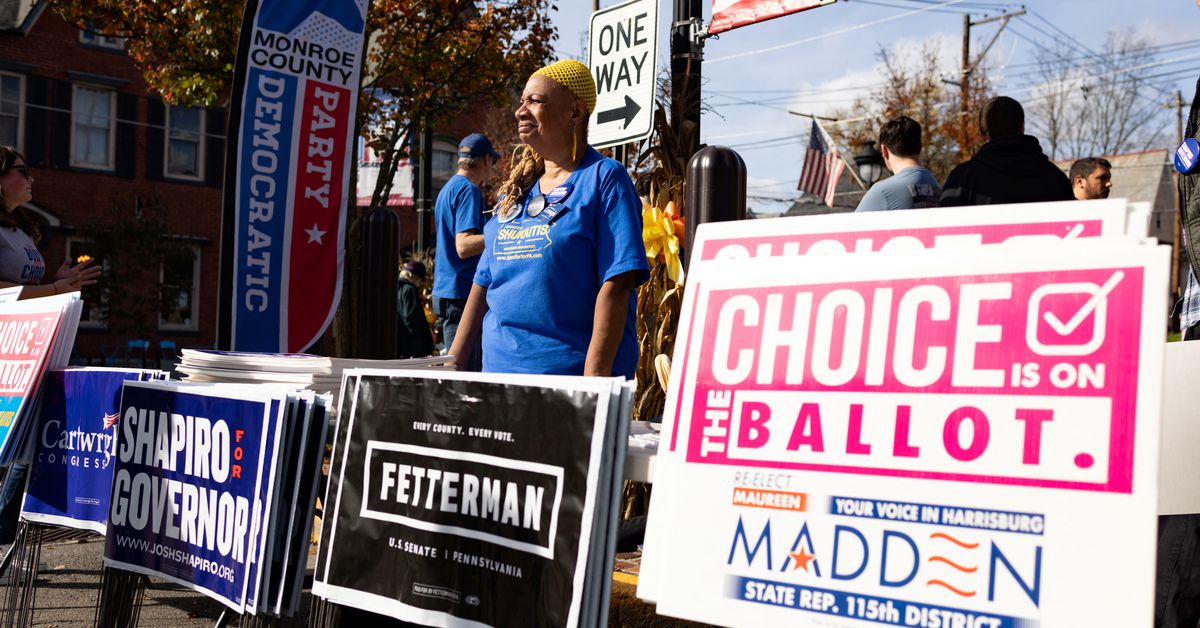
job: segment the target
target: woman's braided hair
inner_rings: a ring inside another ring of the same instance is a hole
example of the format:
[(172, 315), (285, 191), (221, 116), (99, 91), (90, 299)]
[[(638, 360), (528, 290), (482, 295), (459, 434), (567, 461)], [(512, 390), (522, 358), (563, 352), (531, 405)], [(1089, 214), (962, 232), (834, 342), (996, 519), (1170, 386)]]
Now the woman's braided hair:
[(521, 145), (514, 151), (513, 164), (508, 179), (501, 185), (498, 191), (500, 198), (496, 211), (499, 216), (506, 217), (512, 212), (525, 191), (545, 173), (544, 159), (528, 145)]

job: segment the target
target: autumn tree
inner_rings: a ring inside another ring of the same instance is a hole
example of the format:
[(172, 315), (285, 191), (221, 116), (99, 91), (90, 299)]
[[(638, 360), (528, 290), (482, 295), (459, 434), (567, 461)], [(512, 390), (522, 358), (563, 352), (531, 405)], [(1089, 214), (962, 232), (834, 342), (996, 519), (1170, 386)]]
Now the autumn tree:
[(1082, 52), (1063, 40), (1039, 46), (1036, 52), (1035, 85), (1030, 98), (1025, 102), (1030, 133), (1040, 137), (1051, 159), (1074, 159), (1088, 156), (1109, 155), (1148, 149), (1163, 142), (1162, 134), (1167, 125), (1162, 105), (1166, 98), (1163, 89), (1152, 84), (1149, 68), (1159, 65), (1147, 39), (1131, 30), (1109, 32), (1099, 54)]
[[(441, 126), (476, 104), (510, 107), (515, 85), (551, 58), (557, 34), (549, 15), (556, 7), (548, 0), (506, 0), (494, 3), (472, 0), (373, 0), (367, 20), (368, 47), (363, 69), (363, 94), (359, 109), (358, 129), (372, 129), (370, 141), (394, 173), (395, 163), (387, 163), (387, 152), (399, 148), (417, 126)], [(143, 72), (148, 84), (172, 105), (221, 105), (228, 99), (244, 2), (236, 0), (110, 0), (99, 4), (91, 0), (56, 0), (54, 7), (67, 21), (102, 34), (125, 37), (130, 56)], [(390, 183), (391, 176), (380, 176), (380, 186)]]
[(970, 156), (983, 143), (975, 118), (980, 107), (993, 94), (984, 72), (978, 69), (970, 74), (965, 115), (960, 88), (944, 79), (945, 73), (939, 62), (937, 46), (927, 42), (916, 56), (903, 57), (892, 50), (881, 48), (878, 54), (882, 83), (866, 97), (857, 99), (850, 107), (832, 112), (832, 117), (848, 122), (828, 125), (826, 129), (841, 147), (855, 150), (868, 141), (877, 141), (880, 127), (886, 120), (903, 115), (913, 118), (922, 126), (922, 162), (939, 180), (943, 180), (955, 166)]
[[(510, 109), (518, 84), (551, 58), (557, 34), (548, 16), (555, 7), (547, 0), (511, 0), (507, 2), (480, 4), (467, 0), (426, 0), (414, 4), (411, 0), (375, 0), (367, 25), (373, 39), (366, 60), (369, 71), (364, 86), (371, 90), (368, 100), (386, 94), (387, 107), (368, 106), (368, 127), (373, 130), (372, 144), (382, 156), (380, 186), (390, 185), (396, 167), (403, 155), (403, 142), (422, 127), (439, 127), (475, 104)], [(376, 188), (376, 199), (386, 198), (386, 188)]]
[(167, 2), (152, 0), (57, 0), (50, 6), (68, 22), (104, 35), (125, 37), (127, 54), (142, 71), (148, 84), (169, 102), (184, 106), (222, 104), (228, 95), (228, 87), (232, 79), (244, 2), (236, 0), (174, 0)]
[[(363, 83), (355, 128), (382, 159), (372, 205), (380, 205), (389, 193), (398, 165), (413, 154), (412, 140), (420, 129), (440, 127), (474, 106), (511, 108), (518, 83), (551, 58), (557, 34), (549, 16), (556, 7), (548, 0), (373, 0), (366, 22), (368, 47), (363, 61)], [(143, 72), (147, 83), (173, 105), (219, 105), (228, 101), (244, 4), (238, 0), (106, 0), (57, 0), (53, 6), (67, 21), (105, 35), (125, 37), (130, 56)], [(357, 257), (358, 211), (352, 200), (348, 218), (346, 279), (339, 325), (354, 318), (344, 310), (354, 307), (358, 276)]]

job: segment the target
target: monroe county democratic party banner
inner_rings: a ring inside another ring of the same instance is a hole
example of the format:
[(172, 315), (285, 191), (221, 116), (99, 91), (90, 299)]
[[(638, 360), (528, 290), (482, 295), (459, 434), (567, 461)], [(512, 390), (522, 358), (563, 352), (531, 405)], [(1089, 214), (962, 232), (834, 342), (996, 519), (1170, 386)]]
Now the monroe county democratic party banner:
[(510, 377), (511, 384), (408, 374), (402, 376), (362, 375), (349, 406), (344, 406), (331, 472), (327, 514), (332, 520), (321, 540), (314, 594), (331, 601), (426, 625), (457, 626), (577, 626), (580, 618), (588, 551), (592, 535), (602, 444), (607, 428), (611, 379), (562, 388), (520, 384), (540, 378)]
[(838, 0), (712, 0), (712, 17), (708, 32), (713, 35), (736, 28), (790, 14), (834, 3)]
[(223, 256), (223, 293), (229, 300), (222, 304), (222, 348), (248, 351), (297, 352), (307, 348), (321, 335), (332, 318), (341, 289), (346, 204), (353, 154), (351, 137), (359, 87), (367, 0), (251, 0), (246, 7), (236, 70), (225, 188)]
[(142, 380), (149, 373), (139, 370), (111, 370), (73, 369), (51, 371), (45, 376), (42, 401), (29, 480), (22, 508), (21, 517), (28, 521), (105, 533), (113, 474), (113, 458), (116, 453), (120, 402), (124, 382)]
[(678, 432), (677, 449), (658, 461), (674, 467), (658, 479), (651, 515), (675, 532), (646, 545), (664, 569), (656, 586), (659, 613), (722, 625), (1031, 627), (1144, 624), (1153, 610), (1156, 476), (1169, 249), (1138, 245), (1128, 238), (1093, 237), (1046, 246), (984, 245), (965, 257), (950, 249), (837, 257), (752, 258), (693, 265), (681, 327), (693, 330), (677, 349), (667, 416)]
[(276, 452), (273, 443), (277, 421), (270, 398), (230, 398), (227, 389), (181, 389), (178, 384), (126, 383), (119, 412), (104, 565), (147, 575), (163, 577), (211, 597), (241, 613), (247, 597), (257, 589), (257, 565), (261, 559), (261, 530), (264, 502), (264, 485), (275, 477)]

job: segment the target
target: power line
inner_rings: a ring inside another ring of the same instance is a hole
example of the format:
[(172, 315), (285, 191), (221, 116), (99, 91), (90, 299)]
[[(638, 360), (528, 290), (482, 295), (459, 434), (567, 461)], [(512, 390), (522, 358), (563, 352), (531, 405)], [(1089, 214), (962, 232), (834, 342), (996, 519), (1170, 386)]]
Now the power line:
[[(863, 96), (847, 96), (831, 98), (816, 98), (785, 96), (778, 96), (770, 98), (753, 100), (740, 99), (735, 102), (708, 102), (713, 108), (720, 107), (759, 106), (776, 108), (772, 105), (784, 104), (799, 100), (805, 104), (819, 104), (852, 103)], [(736, 97), (724, 95), (719, 98), (734, 98)]]
[[(736, 102), (710, 102), (712, 107), (726, 107), (757, 106), (780, 110), (776, 105), (792, 102), (799, 99), (808, 104), (852, 103), (862, 96), (852, 96), (824, 99), (801, 98), (797, 95), (784, 95), (754, 100), (738, 98), (728, 93), (722, 93), (719, 97), (733, 99)], [(1146, 76), (1133, 76), (1134, 71), (1185, 62), (1200, 59), (1200, 53), (1161, 60), (1123, 69), (1120, 72), (1130, 77), (1134, 80), (1145, 80)], [(1005, 90), (1009, 92), (1031, 89), (1043, 85), (1045, 81), (1034, 81), (1026, 83), (1019, 83)], [(1039, 75), (1038, 71), (1007, 75), (1003, 78), (1010, 80), (1021, 77)], [(1071, 66), (1067, 70), (1083, 70), (1085, 66)], [(1099, 78), (1095, 73), (1088, 73), (1088, 78)], [(882, 87), (887, 83), (881, 83), (876, 87)]]
[[(1093, 57), (1098, 58), (1098, 54), (1075, 37), (1044, 17), (1040, 13), (1030, 10), (1029, 14), (1050, 26), (1052, 29), (1076, 44), (1084, 51)], [(1055, 37), (1051, 35), (1052, 39)]]
[[(1178, 41), (1126, 51), (1115, 50), (1101, 54), (1093, 51), (1071, 36), (1074, 45), (1064, 44), (1081, 56), (1067, 60), (1072, 63), (1065, 69), (1082, 71), (1086, 76), (1079, 79), (1105, 79), (1108, 87), (1130, 83), (1141, 82), (1160, 93), (1166, 88), (1153, 82), (1159, 79), (1175, 78), (1197, 72), (1200, 68), (1187, 68), (1150, 75), (1136, 76), (1133, 71), (1175, 64), (1200, 58), (1200, 55), (1189, 55), (1156, 61), (1128, 68), (1111, 68), (1122, 58), (1137, 54), (1171, 51), (1176, 52), (1200, 46), (1200, 42), (1188, 41)], [(781, 93), (786, 95), (751, 100), (738, 98), (729, 94), (721, 94), (739, 101), (736, 103), (722, 103), (721, 106), (761, 106), (776, 110), (781, 108), (770, 105), (777, 102), (786, 102), (803, 93), (819, 94), (877, 88), (886, 85), (886, 80), (876, 84), (820, 90), (815, 88), (803, 90), (757, 90), (753, 93)], [(741, 145), (746, 148), (755, 149), (778, 147), (794, 143), (796, 139), (782, 138), (773, 138)], [(1040, 50), (1051, 52), (1044, 44), (1015, 29), (1010, 29), (1014, 35), (1032, 44)], [(1045, 83), (1034, 82), (1023, 85), (1019, 85), (1005, 91), (1009, 93), (1030, 91)], [(1040, 70), (1029, 70), (1005, 75), (1002, 80), (1038, 75)], [(1027, 20), (1021, 24), (1053, 39), (1059, 39)], [(1109, 66), (1106, 71), (1098, 74), (1090, 69), (1092, 59), (1100, 61), (1103, 66)], [(898, 1), (921, 2), (937, 7), (951, 4), (944, 1), (933, 5), (933, 0), (894, 0)], [(735, 134), (739, 136), (776, 132), (776, 128), (757, 132)], [(832, 99), (818, 102), (842, 102), (850, 99)], [(949, 101), (933, 105), (937, 107), (943, 107), (953, 103)], [(1031, 66), (1038, 62), (1008, 66), (1010, 67)], [(766, 50), (738, 54), (737, 56), (745, 56)], [(785, 44), (776, 48), (799, 44), (803, 41)], [(826, 34), (825, 36), (840, 35), (840, 31)], [(1038, 100), (1048, 96), (1039, 96), (1032, 99)], [(1046, 21), (1044, 17), (1037, 16), (1041, 21)], [(872, 24), (859, 25), (864, 27)]]
[[(1104, 59), (1076, 40), (1068, 35), (1069, 40), (1075, 42), (1076, 46), (1066, 45), (1078, 51), (1081, 49), (1088, 55), (1100, 61), (1102, 65), (1107, 65)], [(1015, 34), (1039, 48), (1048, 54), (1056, 54), (1054, 51), (1015, 30), (1009, 29)], [(1053, 39), (1058, 38), (1047, 33), (1026, 20), (1022, 24), (1031, 28)], [(1164, 99), (1168, 96), (1166, 87), (1150, 84)], [(1113, 69), (1111, 73), (1117, 73), (1131, 76), (1132, 69)], [(1093, 72), (1088, 71), (1088, 74), (1096, 78), (1101, 78)], [(1045, 18), (1041, 18), (1045, 22)], [(1084, 66), (1077, 66), (1081, 68)]]
[(794, 144), (800, 142), (808, 136), (805, 134), (797, 134), (797, 135), (745, 143), (741, 144), (732, 144), (731, 147), (741, 150), (756, 150), (766, 148), (774, 148)]
[(724, 91), (720, 90), (705, 90), (709, 93), (721, 95), (731, 94), (772, 93), (786, 93), (791, 94), (810, 93), (819, 94), (868, 89), (879, 86), (879, 83), (865, 85), (853, 86), (826, 89), (820, 88), (790, 89), (740, 89), (735, 92)]
[(935, 8), (951, 6), (962, 2), (965, 0), (945, 0), (937, 4), (876, 20), (802, 39), (770, 47), (738, 53), (705, 61), (706, 64), (713, 64), (762, 53), (775, 51), (856, 31), (899, 19), (927, 12)]
[[(1024, 6), (1019, 4), (1005, 3), (1000, 3), (978, 2), (970, 1), (972, 2), (965, 2), (960, 6), (973, 8), (985, 11), (1006, 11), (1015, 7)], [(898, 0), (922, 4), (936, 4), (938, 0)]]
[[(1121, 70), (1121, 73), (1126, 75), (1126, 79), (1139, 80), (1145, 80), (1149, 77), (1141, 75), (1133, 75), (1132, 73), (1139, 70), (1154, 68), (1186, 62), (1200, 60), (1200, 53), (1182, 56), (1164, 60), (1158, 60)], [(1086, 78), (1092, 78), (1099, 79), (1103, 76), (1088, 72)], [(1045, 81), (1040, 81), (1027, 84), (1033, 86), (1045, 84)], [(1082, 70), (1085, 68), (1079, 67), (1066, 68), (1074, 70)]]
[[(905, 10), (911, 9), (911, 6), (896, 5), (877, 1), (878, 0), (843, 0), (848, 3), (863, 4)], [(934, 8), (929, 8), (929, 12), (952, 14), (962, 15), (971, 14), (971, 10), (942, 9)]]
[[(711, 89), (709, 93), (719, 96), (735, 97), (734, 94), (780, 94), (780, 96), (750, 100), (742, 99), (737, 103), (718, 103), (713, 106), (754, 106), (785, 103), (807, 95), (821, 95), (845, 92), (866, 92), (885, 87), (888, 81), (881, 81), (870, 84), (831, 88), (779, 89), (739, 90), (733, 92)], [(1089, 58), (1097, 58), (1107, 63), (1118, 63), (1121, 58), (1137, 54), (1152, 54), (1156, 52), (1177, 52), (1188, 49), (1200, 48), (1200, 41), (1185, 40), (1153, 46), (1148, 46), (1129, 51), (1113, 51), (1109, 53), (1094, 53), (1072, 58), (1063, 58), (1069, 65), (1064, 69), (1079, 69), (1085, 67)], [(1009, 69), (1036, 66), (1041, 62), (1035, 61), (1017, 64), (1012, 64), (998, 68), (995, 72), (1006, 81), (1041, 75), (1043, 71), (1037, 68), (1016, 72), (1008, 72)], [(1042, 50), (1049, 51), (1042, 43), (1014, 30), (1014, 34)], [(812, 100), (805, 99), (806, 102), (822, 103), (853, 102), (854, 98), (843, 98)], [(1078, 48), (1073, 48), (1074, 52), (1079, 52)], [(903, 0), (916, 2), (921, 0)], [(1016, 88), (1025, 87), (1019, 84)]]
[[(1176, 52), (1184, 49), (1200, 47), (1200, 41), (1194, 40), (1187, 40), (1178, 42), (1142, 47), (1134, 50), (1120, 51), (1115, 51), (1108, 53), (1098, 53), (1098, 55), (1108, 61), (1116, 62), (1121, 57), (1144, 53), (1157, 53)], [(1030, 61), (1019, 63), (1009, 64), (1001, 68), (1005, 69), (1031, 67), (1041, 65), (1042, 61)], [(1061, 60), (1065, 62), (1075, 62), (1080, 58), (1068, 57), (1062, 57)]]

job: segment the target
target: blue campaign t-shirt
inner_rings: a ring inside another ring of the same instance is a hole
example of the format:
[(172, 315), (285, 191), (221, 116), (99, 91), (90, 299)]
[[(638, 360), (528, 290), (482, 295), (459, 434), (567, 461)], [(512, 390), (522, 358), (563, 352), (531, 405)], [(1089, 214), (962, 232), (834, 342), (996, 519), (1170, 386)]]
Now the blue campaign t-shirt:
[(941, 194), (941, 187), (930, 171), (922, 167), (908, 167), (898, 173), (873, 185), (867, 192), (855, 211), (858, 212), (937, 207)]
[(28, 285), (40, 283), (45, 272), (45, 262), (30, 235), (18, 228), (0, 227), (0, 281)]
[(475, 256), (464, 259), (458, 255), (455, 243), (457, 234), (469, 230), (481, 231), (485, 223), (483, 215), (483, 198), (480, 189), (464, 176), (457, 174), (450, 178), (438, 195), (435, 206), (435, 215), (437, 246), (432, 294), (437, 297), (451, 299), (467, 299), (480, 256)]
[[(507, 223), (494, 216), (484, 227), (486, 245), (473, 282), (487, 289), (488, 310), (483, 321), (483, 371), (488, 372), (581, 375), (592, 334), (596, 298), (603, 282), (625, 272), (637, 271), (637, 285), (648, 278), (648, 265), (642, 235), (641, 202), (624, 167), (589, 148), (577, 169), (556, 190), (543, 190), (553, 202), (556, 191), (569, 190), (565, 198), (553, 203), (536, 216), (528, 216), (527, 207), (537, 183), (526, 191), (516, 206), (517, 215)], [(638, 360), (635, 289), (631, 294), (622, 335), (613, 365), (612, 375), (633, 376)]]

